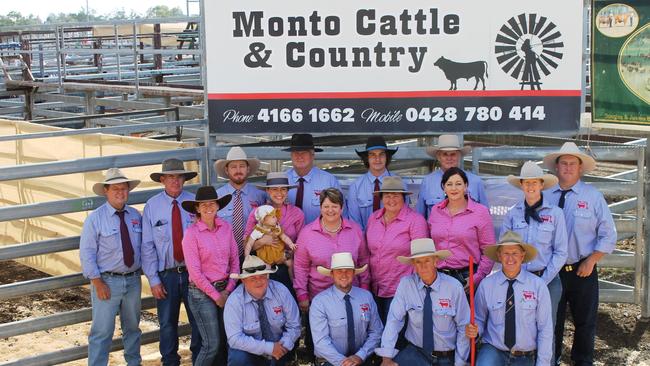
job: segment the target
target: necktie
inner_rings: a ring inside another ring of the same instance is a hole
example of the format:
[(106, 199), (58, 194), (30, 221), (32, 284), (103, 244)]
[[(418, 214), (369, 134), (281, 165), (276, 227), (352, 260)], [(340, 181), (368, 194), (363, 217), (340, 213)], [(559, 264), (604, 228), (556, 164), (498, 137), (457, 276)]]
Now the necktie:
[(262, 338), (266, 341), (275, 342), (272, 332), (270, 324), (268, 320), (264, 305), (264, 298), (256, 300), (258, 307), (258, 315), (262, 334)]
[(569, 190), (563, 190), (561, 191), (561, 195), (558, 203), (558, 207), (563, 208), (564, 208), (565, 202), (565, 197), (567, 193), (571, 191), (571, 189), (567, 189)]
[(126, 223), (124, 217), (126, 211), (115, 211), (120, 220), (120, 232), (122, 247), (124, 264), (128, 267), (131, 267), (134, 263), (134, 252)]
[(305, 179), (301, 177), (298, 180), (298, 187), (296, 195), (295, 204), (295, 206), (301, 209), (302, 209), (304, 192), (304, 185)]
[(431, 355), (434, 350), (433, 320), (432, 312), (433, 312), (432, 306), (432, 302), (430, 294), (431, 292), (431, 287), (425, 285), (426, 294), (425, 294), (423, 310), (423, 335), (422, 341), (423, 349), (427, 355)]
[(530, 224), (530, 218), (532, 218), (536, 221), (538, 222), (542, 222), (542, 220), (539, 215), (539, 213), (537, 209), (541, 207), (542, 205), (543, 200), (541, 197), (540, 200), (535, 203), (531, 206), (528, 205), (527, 201), (524, 200), (525, 210), (525, 219), (526, 223)]
[(173, 250), (174, 259), (178, 262), (183, 262), (184, 258), (182, 248), (183, 229), (182, 225), (180, 209), (179, 209), (177, 200), (173, 200), (172, 215), (171, 214), (172, 222), (172, 228)]
[(239, 257), (242, 257), (244, 252), (243, 244), (244, 222), (244, 218), (243, 205), (241, 195), (241, 190), (235, 190), (234, 194), (235, 196), (233, 206), (232, 231), (238, 247), (238, 253)]
[(346, 356), (353, 355), (356, 351), (355, 332), (354, 325), (354, 321), (352, 307), (350, 300), (350, 295), (346, 294), (344, 297), (346, 307), (347, 325), (347, 351)]
[(504, 344), (510, 349), (515, 345), (516, 341), (516, 326), (515, 309), (514, 292), (513, 285), (515, 281), (514, 279), (512, 280), (508, 280), (509, 283), (506, 296), (505, 321), (504, 340)]
[[(373, 194), (373, 211), (375, 211), (379, 209), (380, 207), (380, 195), (378, 194)], [(374, 191), (372, 192), (376, 192), (380, 190), (380, 183), (378, 178), (375, 178), (374, 183)]]

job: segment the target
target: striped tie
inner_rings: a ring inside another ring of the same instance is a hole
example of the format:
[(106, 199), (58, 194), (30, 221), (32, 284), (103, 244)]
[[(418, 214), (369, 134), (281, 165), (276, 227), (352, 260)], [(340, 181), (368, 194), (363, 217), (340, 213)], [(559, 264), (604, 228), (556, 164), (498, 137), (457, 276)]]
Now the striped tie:
[(233, 212), (232, 227), (233, 235), (236, 241), (238, 248), (238, 253), (239, 257), (242, 257), (244, 253), (243, 241), (244, 227), (244, 218), (243, 205), (241, 195), (241, 190), (235, 190), (234, 195)]

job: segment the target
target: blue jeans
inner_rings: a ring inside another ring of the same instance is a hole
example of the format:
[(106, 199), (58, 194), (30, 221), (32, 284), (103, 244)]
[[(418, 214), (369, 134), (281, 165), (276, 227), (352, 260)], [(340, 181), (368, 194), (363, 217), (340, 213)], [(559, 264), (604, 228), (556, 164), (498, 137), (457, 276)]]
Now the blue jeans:
[(179, 273), (175, 271), (165, 271), (159, 273), (160, 280), (166, 292), (166, 298), (161, 300), (157, 300), (157, 310), (160, 329), (160, 339), (159, 348), (162, 358), (162, 366), (176, 366), (180, 365), (180, 357), (178, 354), (178, 325), (181, 301), (184, 304), (192, 330), (190, 348), (192, 355), (192, 362), (194, 363), (201, 348), (201, 336), (192, 313), (189, 308), (188, 297), (188, 272)]
[(242, 350), (231, 348), (228, 355), (228, 366), (284, 366), (289, 360), (293, 352), (289, 352), (283, 356), (280, 360), (270, 359), (262, 356), (256, 355), (246, 352)]
[(487, 343), (483, 343), (480, 348), (477, 358), (476, 363), (477, 366), (535, 366), (535, 356), (525, 356), (513, 357), (509, 352), (500, 350)]
[(88, 339), (88, 365), (97, 366), (107, 365), (113, 335), (115, 328), (115, 317), (119, 313), (121, 326), (125, 360), (129, 366), (141, 365), (140, 342), (141, 332), (139, 325), (141, 310), (141, 283), (139, 274), (126, 277), (102, 274), (101, 278), (110, 289), (110, 298), (106, 300), (101, 300), (97, 297), (96, 288), (91, 285), (92, 318), (92, 323)]
[[(552, 315), (553, 329), (555, 329), (557, 320), (557, 316), (560, 299), (562, 295), (562, 284), (558, 274), (547, 286), (549, 291), (552, 309)], [(554, 356), (550, 359), (554, 360)]]
[(437, 366), (454, 366), (454, 360), (450, 358), (434, 358), (430, 355), (425, 354), (423, 350), (410, 343), (397, 354), (393, 360), (400, 365), (417, 366), (428, 366), (432, 365)]
[(224, 345), (225, 333), (223, 329), (223, 309), (217, 306), (213, 300), (199, 289), (195, 287), (189, 287), (188, 302), (189, 300), (190, 309), (194, 316), (196, 325), (200, 334), (202, 342), (200, 350), (193, 364), (195, 366), (211, 366), (215, 364), (225, 365), (226, 361), (226, 350)]

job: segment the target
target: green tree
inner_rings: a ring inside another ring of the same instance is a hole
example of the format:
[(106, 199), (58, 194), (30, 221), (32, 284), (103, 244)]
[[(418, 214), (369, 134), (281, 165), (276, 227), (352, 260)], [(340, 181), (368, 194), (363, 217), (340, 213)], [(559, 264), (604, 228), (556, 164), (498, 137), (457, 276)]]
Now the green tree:
[(180, 7), (169, 8), (168, 6), (164, 5), (158, 5), (148, 9), (146, 13), (146, 18), (154, 18), (177, 17), (181, 17), (185, 15), (183, 11)]
[(16, 11), (11, 11), (4, 15), (0, 15), (0, 26), (6, 26), (29, 25), (33, 25), (42, 23), (41, 19), (31, 14), (27, 17), (23, 16), (20, 12)]

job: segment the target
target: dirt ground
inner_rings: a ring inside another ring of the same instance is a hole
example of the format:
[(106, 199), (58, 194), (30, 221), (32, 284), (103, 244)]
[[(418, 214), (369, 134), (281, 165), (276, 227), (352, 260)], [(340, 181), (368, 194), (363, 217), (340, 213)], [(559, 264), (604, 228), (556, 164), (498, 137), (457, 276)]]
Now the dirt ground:
[[(601, 304), (599, 314), (596, 345), (596, 365), (650, 365), (650, 319), (641, 319), (640, 306), (625, 304)], [(87, 338), (89, 323), (78, 324), (16, 337), (0, 339), (0, 363), (35, 355), (87, 344)], [(5, 301), (0, 301), (0, 323), (6, 323), (90, 306), (88, 289), (82, 288), (74, 288)], [(43, 273), (7, 260), (0, 267), (0, 284), (44, 277)], [(147, 345), (143, 345), (141, 351), (144, 366), (160, 365), (157, 343)], [(633, 280), (633, 272), (617, 270), (602, 273), (602, 278), (628, 283)], [(182, 365), (190, 365), (189, 338), (184, 336), (181, 340), (180, 353), (183, 359)], [(155, 316), (144, 312), (141, 329), (147, 331), (156, 329), (157, 325)], [(111, 353), (110, 365), (125, 365), (121, 351)], [(568, 323), (565, 340), (565, 347), (570, 344), (573, 331), (572, 325)], [(87, 364), (85, 359), (65, 364), (78, 366)], [(117, 328), (116, 337), (120, 334)]]

